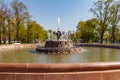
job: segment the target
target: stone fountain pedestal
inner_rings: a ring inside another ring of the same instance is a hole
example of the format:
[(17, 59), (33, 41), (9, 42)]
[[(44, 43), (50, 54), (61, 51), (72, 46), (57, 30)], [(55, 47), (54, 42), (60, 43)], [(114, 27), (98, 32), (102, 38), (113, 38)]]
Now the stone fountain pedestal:
[(78, 47), (73, 46), (73, 45), (72, 41), (66, 40), (60, 40), (54, 41), (50, 40), (52, 41), (46, 41), (45, 46), (44, 47), (40, 47), (40, 46), (36, 48), (36, 51), (42, 53), (42, 52), (45, 53), (61, 53), (65, 54), (70, 53), (78, 53), (82, 50), (80, 49), (82, 48)]

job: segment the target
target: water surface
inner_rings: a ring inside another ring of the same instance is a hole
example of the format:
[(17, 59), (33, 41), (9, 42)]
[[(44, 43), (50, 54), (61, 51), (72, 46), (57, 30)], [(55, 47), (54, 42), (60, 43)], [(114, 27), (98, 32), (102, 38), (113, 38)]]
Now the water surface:
[(116, 61), (120, 61), (120, 49), (116, 49), (102, 48), (98, 48), (86, 47), (82, 47), (83, 51), (81, 53), (77, 54), (50, 54), (38, 53), (33, 50), (35, 49), (20, 49), (5, 51), (0, 51), (0, 62), (3, 63), (78, 63), (93, 62), (103, 62)]

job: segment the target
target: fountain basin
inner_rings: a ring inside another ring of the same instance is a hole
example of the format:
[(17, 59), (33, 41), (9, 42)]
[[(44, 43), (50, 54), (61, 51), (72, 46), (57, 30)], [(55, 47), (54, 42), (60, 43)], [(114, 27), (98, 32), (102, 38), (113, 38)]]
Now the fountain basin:
[[(116, 61), (117, 62), (100, 62), (84, 63), (79, 63), (73, 64), (75, 63), (67, 64), (60, 64), (55, 63), (53, 64), (50, 63), (46, 64), (40, 64), (20, 63), (0, 63), (0, 79), (5, 80), (119, 80), (120, 78), (120, 62)], [(27, 59), (31, 58), (31, 57), (27, 55), (26, 57), (24, 54), (26, 60)], [(89, 54), (92, 56), (93, 56), (93, 54)], [(12, 58), (17, 57), (15, 56), (11, 58), (14, 59)], [(44, 58), (46, 57), (41, 56)], [(74, 55), (76, 54), (71, 54)], [(106, 54), (105, 52), (104, 54)], [(46, 55), (45, 53), (44, 55)], [(70, 53), (69, 55), (71, 55)], [(76, 55), (78, 55), (77, 53)], [(57, 56), (56, 58), (58, 58)], [(18, 53), (17, 54), (18, 56)], [(35, 58), (36, 60), (36, 57)]]
[(118, 62), (104, 62), (102, 63), (88, 63), (72, 64), (28, 64), (30, 63), (26, 64), (7, 64), (1, 63), (0, 66), (0, 79), (5, 80), (119, 80), (120, 76), (119, 77), (120, 73), (120, 63)]

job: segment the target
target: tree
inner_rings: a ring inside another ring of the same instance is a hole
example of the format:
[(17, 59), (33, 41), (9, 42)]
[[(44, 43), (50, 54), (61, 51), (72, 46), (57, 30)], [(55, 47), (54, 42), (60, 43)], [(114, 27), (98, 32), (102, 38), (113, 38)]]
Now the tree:
[(92, 42), (96, 39), (94, 39), (95, 37), (95, 29), (97, 25), (97, 19), (95, 18), (91, 18), (93, 19), (90, 19), (86, 21), (81, 21), (78, 23), (77, 30), (77, 34), (79, 34), (79, 37), (85, 42), (93, 41)]
[(25, 43), (26, 42), (30, 43), (31, 42), (35, 42), (36, 39), (38, 39), (42, 41), (46, 39), (47, 37), (47, 32), (36, 22), (31, 20), (31, 16), (27, 10), (27, 9), (24, 3), (23, 3), (18, 0), (14, 0), (11, 4), (11, 8), (5, 4), (3, 0), (0, 0), (0, 44), (2, 44), (2, 40), (3, 41), (5, 45), (7, 39), (10, 45), (13, 40), (15, 41), (18, 40), (16, 41), (21, 41), (21, 43)]
[(20, 41), (20, 26), (22, 23), (24, 15), (23, 17), (23, 15), (26, 11), (27, 10), (26, 5), (18, 0), (14, 0), (11, 4), (12, 9), (13, 11), (14, 17), (16, 21), (16, 40), (19, 41)]
[(2, 39), (1, 41), (2, 35), (2, 28), (3, 24), (2, 20), (3, 16), (3, 1), (1, 0), (0, 3), (0, 44), (2, 44)]
[(31, 19), (30, 21), (31, 15), (30, 16), (29, 12), (25, 12), (24, 14), (25, 22), (27, 29), (27, 43), (30, 43), (30, 31), (31, 27), (30, 23)]
[(98, 35), (98, 33), (96, 34), (95, 32), (97, 31), (98, 23), (99, 22), (97, 18), (92, 18), (86, 21), (86, 26), (88, 27), (89, 35), (91, 36), (88, 36), (92, 38), (90, 38), (92, 42), (95, 41), (96, 43), (97, 40), (96, 35)]
[(75, 42), (77, 42), (77, 37), (75, 36), (77, 36), (75, 31), (73, 31), (70, 35), (70, 39)]
[(30, 37), (29, 35), (30, 39), (30, 42), (35, 42), (37, 40), (44, 41), (47, 37), (47, 33), (39, 24), (34, 21), (30, 21), (29, 25), (30, 29), (30, 34), (29, 32)]
[[(6, 43), (6, 17), (7, 17), (7, 7), (6, 4), (3, 1), (0, 1), (0, 27), (1, 27), (1, 30), (3, 34), (3, 42), (4, 44)], [(1, 38), (1, 34), (0, 34), (0, 38)], [(1, 39), (0, 39), (0, 42), (1, 42)], [(0, 43), (0, 44), (2, 44)]]
[(111, 38), (111, 43), (114, 43), (115, 41), (115, 33), (118, 28), (118, 24), (120, 20), (120, 3), (119, 2), (117, 3), (112, 5), (110, 9), (110, 21), (109, 19), (110, 26), (109, 24), (111, 31), (111, 35), (112, 33)]
[(14, 27), (13, 26), (14, 24), (13, 19), (13, 15), (11, 9), (7, 9), (7, 18), (6, 16), (7, 21), (5, 22), (7, 22), (8, 34), (8, 43), (11, 44), (11, 34)]
[(109, 14), (110, 8), (113, 3), (113, 0), (99, 0), (95, 2), (94, 3), (94, 8), (91, 8), (90, 11), (96, 16), (99, 21), (99, 28), (98, 26), (100, 37), (100, 43), (103, 43), (103, 36), (107, 28), (110, 15)]

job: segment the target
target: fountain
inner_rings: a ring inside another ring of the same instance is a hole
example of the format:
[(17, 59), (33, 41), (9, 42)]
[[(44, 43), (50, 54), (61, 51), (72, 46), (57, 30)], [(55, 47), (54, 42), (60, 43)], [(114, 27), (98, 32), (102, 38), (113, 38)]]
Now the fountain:
[[(17, 49), (9, 51), (5, 50), (4, 50), (6, 46), (0, 46), (2, 51), (0, 53), (0, 79), (5, 80), (119, 80), (120, 76), (120, 53), (120, 45), (116, 45), (90, 44), (84, 44), (78, 43), (74, 45), (79, 46), (87, 46), (83, 49), (88, 51), (82, 52), (81, 51), (81, 49), (82, 48), (73, 46), (73, 44), (71, 40), (69, 40), (69, 38), (64, 32), (60, 31), (60, 30), (59, 26), (58, 29), (55, 33), (54, 31), (53, 34), (55, 38), (53, 41), (52, 39), (47, 41), (46, 42), (44, 47), (37, 46), (36, 51), (40, 52), (49, 53), (81, 53), (82, 54), (58, 54), (54, 55), (50, 54), (39, 54), (33, 53), (32, 55), (30, 49)], [(24, 45), (23, 48), (25, 48), (31, 45)], [(60, 23), (60, 19), (58, 19), (59, 24)], [(114, 49), (108, 49), (110, 48), (116, 48)], [(65, 40), (62, 38), (66, 37)], [(94, 47), (94, 48), (90, 48), (90, 47)], [(95, 48), (97, 47), (99, 47), (100, 48)], [(9, 49), (11, 47), (10, 45)]]
[(57, 38), (53, 40), (48, 40), (45, 42), (45, 46), (44, 47), (38, 46), (36, 49), (37, 52), (51, 53), (67, 53), (65, 54), (70, 53), (78, 53), (82, 50), (81, 49), (80, 47), (73, 46), (73, 45), (72, 41), (68, 39), (69, 40), (64, 39), (61, 39), (61, 36), (64, 35), (64, 31), (63, 33), (60, 29), (60, 18), (58, 18), (58, 29), (56, 33), (54, 30), (53, 35)]

